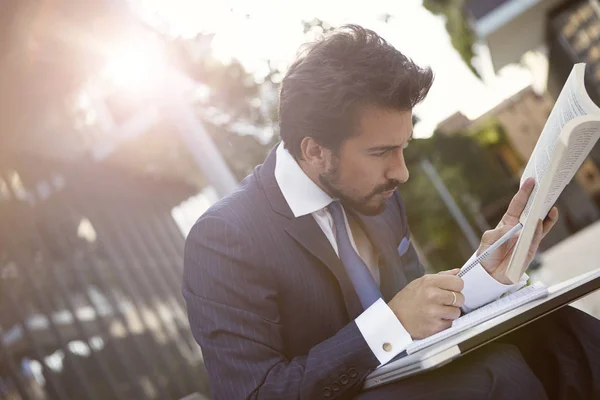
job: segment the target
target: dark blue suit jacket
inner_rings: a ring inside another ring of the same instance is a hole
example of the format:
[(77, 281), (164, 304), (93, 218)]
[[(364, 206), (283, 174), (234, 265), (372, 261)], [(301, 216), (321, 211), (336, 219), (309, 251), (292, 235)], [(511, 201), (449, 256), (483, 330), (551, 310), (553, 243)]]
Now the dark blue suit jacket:
[[(216, 399), (293, 399), (348, 398), (359, 392), (366, 377), (379, 364), (353, 321), (363, 310), (344, 268), (328, 240), (311, 214), (295, 219), (275, 180), (275, 151), (272, 151), (263, 164), (242, 182), (239, 189), (213, 206), (196, 222), (186, 241), (183, 286), (192, 331), (202, 350), (211, 385), (212, 396)], [(382, 256), (380, 264), (381, 292), (387, 302), (410, 281), (424, 274), (412, 245), (405, 246), (409, 234), (403, 203), (397, 191), (388, 201), (385, 211), (377, 217), (357, 216), (367, 234)]]

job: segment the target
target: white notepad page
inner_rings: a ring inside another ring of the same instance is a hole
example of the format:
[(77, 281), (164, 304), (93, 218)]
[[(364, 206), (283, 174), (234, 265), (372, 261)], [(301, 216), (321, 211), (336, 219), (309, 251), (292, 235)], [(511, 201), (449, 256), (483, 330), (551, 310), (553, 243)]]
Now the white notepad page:
[(406, 350), (408, 354), (412, 354), (422, 349), (437, 343), (449, 337), (459, 333), (513, 309), (537, 299), (548, 295), (548, 288), (539, 281), (534, 284), (527, 286), (512, 294), (503, 297), (489, 304), (471, 312), (455, 320), (450, 328), (428, 337), (424, 339), (414, 341), (408, 346)]

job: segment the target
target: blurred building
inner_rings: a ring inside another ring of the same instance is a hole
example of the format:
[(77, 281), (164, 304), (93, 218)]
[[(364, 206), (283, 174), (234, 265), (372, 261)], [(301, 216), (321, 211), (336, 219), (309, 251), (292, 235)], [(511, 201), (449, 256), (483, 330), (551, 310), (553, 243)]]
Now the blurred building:
[(485, 79), (495, 75), (505, 66), (515, 63), (520, 63), (529, 67), (533, 73), (536, 91), (541, 92), (546, 88), (553, 97), (557, 96), (571, 70), (574, 63), (587, 62), (586, 81), (588, 92), (594, 101), (599, 101), (600, 65), (600, 5), (597, 0), (536, 0), (532, 1), (510, 0), (471, 0), (466, 3), (465, 11), (477, 38), (474, 48), (477, 55), (474, 61), (476, 69)]
[(516, 161), (506, 158), (506, 162), (520, 174), (519, 168), (524, 167), (523, 162), (529, 159), (554, 103), (552, 98), (548, 93), (537, 94), (531, 86), (522, 90), (499, 104), (476, 119), (472, 121), (459, 112), (443, 121), (437, 126), (436, 130), (446, 134), (463, 131), (476, 127), (486, 121), (495, 118), (503, 127), (521, 164), (517, 165)]
[[(530, 85), (474, 120), (470, 120), (459, 111), (443, 121), (435, 128), (439, 132), (447, 135), (456, 134), (477, 134), (491, 121), (498, 122), (509, 143), (494, 146), (493, 151), (496, 160), (506, 173), (516, 181), (521, 175), (554, 104), (553, 98), (547, 93), (537, 94)], [(542, 248), (548, 248), (600, 217), (587, 187), (594, 187), (596, 180), (600, 181), (600, 177), (594, 163), (587, 159), (576, 176), (576, 183), (569, 184), (558, 202), (562, 211), (560, 221), (543, 243)], [(494, 225), (507, 207), (512, 195), (489, 204), (482, 204), (481, 212), (488, 220), (489, 224)]]
[(568, 0), (534, 0), (530, 1), (516, 0), (471, 0), (466, 2), (465, 11), (470, 22), (477, 39), (474, 49), (476, 54), (475, 67), (485, 79), (497, 73), (504, 67), (510, 64), (519, 62), (530, 65), (530, 68), (534, 68), (536, 73), (543, 72), (543, 63), (534, 63), (539, 60), (539, 54), (543, 59), (547, 53), (546, 38), (547, 21), (551, 11), (562, 4), (572, 2)]
[[(510, 137), (515, 149), (526, 162), (549, 112), (575, 62), (586, 62), (586, 88), (594, 101), (599, 104), (600, 92), (600, 7), (597, 0), (473, 0), (466, 2), (465, 11), (476, 37), (474, 66), (485, 81), (496, 76), (504, 66), (518, 62), (532, 71), (533, 86), (501, 104), (502, 112), (498, 113), (498, 107), (491, 111), (501, 123)], [(553, 232), (553, 236), (559, 239), (588, 225), (599, 218), (600, 194), (600, 145), (597, 144), (576, 175), (572, 183), (568, 185), (559, 199), (559, 205), (562, 210), (560, 234)], [(513, 103), (516, 98), (518, 102), (512, 111), (506, 104)]]

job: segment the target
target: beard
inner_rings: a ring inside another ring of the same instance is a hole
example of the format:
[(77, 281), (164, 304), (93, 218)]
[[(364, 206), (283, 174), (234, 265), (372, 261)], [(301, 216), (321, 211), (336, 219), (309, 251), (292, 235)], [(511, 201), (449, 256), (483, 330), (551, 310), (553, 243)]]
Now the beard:
[(330, 196), (339, 199), (342, 204), (345, 208), (349, 208), (361, 214), (368, 216), (373, 216), (381, 214), (385, 210), (386, 200), (383, 196), (379, 202), (375, 202), (374, 199), (377, 196), (395, 189), (399, 186), (400, 182), (396, 180), (390, 180), (385, 184), (377, 186), (367, 195), (360, 196), (351, 194), (351, 191), (343, 188), (340, 184), (340, 176), (337, 159), (334, 157), (330, 168), (325, 172), (319, 175), (319, 180)]

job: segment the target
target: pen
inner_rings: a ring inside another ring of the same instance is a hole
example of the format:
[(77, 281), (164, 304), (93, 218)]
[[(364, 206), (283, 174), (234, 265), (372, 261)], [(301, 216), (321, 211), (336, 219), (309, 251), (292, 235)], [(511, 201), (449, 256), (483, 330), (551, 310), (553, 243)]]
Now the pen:
[(483, 259), (487, 258), (490, 254), (496, 250), (519, 231), (520, 231), (523, 226), (521, 223), (519, 223), (516, 225), (507, 232), (499, 239), (495, 242), (481, 254), (468, 265), (461, 270), (457, 275), (458, 277), (462, 277), (469, 271), (482, 261)]

